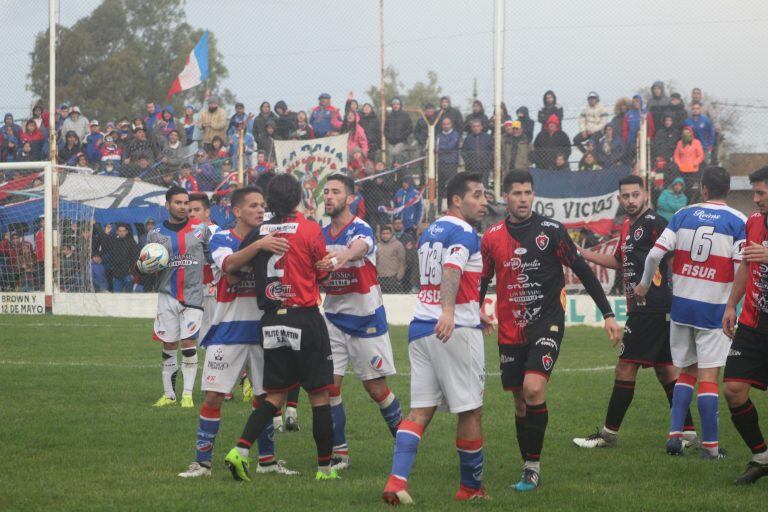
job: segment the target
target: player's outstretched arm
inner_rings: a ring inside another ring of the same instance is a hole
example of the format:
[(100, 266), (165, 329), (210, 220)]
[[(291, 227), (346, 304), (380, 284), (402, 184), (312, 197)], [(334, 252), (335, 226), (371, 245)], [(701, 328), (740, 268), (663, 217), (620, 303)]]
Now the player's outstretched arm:
[(583, 258), (587, 261), (607, 268), (616, 269), (621, 269), (621, 264), (613, 254), (609, 254), (599, 253), (588, 249), (582, 248), (579, 251)]
[(457, 268), (450, 266), (444, 266), (442, 272), (442, 278), (440, 287), (442, 312), (435, 327), (435, 332), (438, 338), (444, 343), (448, 341), (453, 332), (455, 324), (455, 317), (454, 319), (456, 297), (458, 292), (461, 276), (461, 271)]
[(734, 278), (732, 289), (727, 302), (725, 312), (722, 321), (723, 332), (730, 338), (734, 337), (737, 318), (736, 307), (743, 297), (745, 292), (747, 280), (749, 276), (749, 264), (742, 264), (739, 267)]
[(662, 260), (667, 253), (667, 251), (656, 245), (649, 252), (645, 261), (643, 276), (640, 282), (635, 288), (635, 295), (638, 305), (644, 305), (647, 292), (652, 283), (652, 280)]
[(235, 252), (225, 259), (223, 271), (229, 274), (234, 274), (242, 268), (250, 263), (253, 258), (261, 251), (266, 251), (281, 255), (289, 250), (289, 242), (283, 238), (275, 236), (275, 233), (271, 233)]
[(347, 262), (360, 260), (369, 252), (371, 248), (364, 240), (357, 239), (344, 250), (340, 251), (329, 251), (324, 258), (316, 263), (316, 266), (319, 270), (328, 272), (336, 270), (344, 266)]

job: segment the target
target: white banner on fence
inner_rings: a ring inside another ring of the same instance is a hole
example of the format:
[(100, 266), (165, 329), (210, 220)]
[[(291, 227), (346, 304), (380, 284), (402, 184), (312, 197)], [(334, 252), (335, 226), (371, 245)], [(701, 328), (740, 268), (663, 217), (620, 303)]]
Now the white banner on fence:
[(535, 197), (534, 204), (534, 210), (538, 213), (547, 217), (553, 218), (571, 227), (581, 226), (588, 223), (595, 231), (603, 233), (609, 231), (618, 210), (618, 202), (616, 190), (606, 194), (584, 197), (557, 198)]
[[(588, 264), (600, 282), (605, 293), (607, 294), (613, 286), (617, 270), (611, 269), (588, 262)], [(569, 267), (564, 267), (565, 285), (567, 291), (583, 290), (584, 288), (582, 284), (578, 278)], [(591, 247), (590, 250), (601, 254), (613, 255), (620, 239), (614, 238)]]
[[(302, 210), (306, 215), (318, 218), (323, 216), (322, 205), (322, 192), (327, 176), (346, 169), (347, 165), (347, 152), (348, 134), (301, 141), (290, 140), (286, 141), (274, 141), (275, 153), (278, 170), (291, 173), (301, 182), (303, 191), (302, 204)], [(322, 206), (318, 212), (318, 205)]]
[(0, 292), (0, 314), (7, 315), (34, 315), (45, 314), (45, 294), (42, 292)]
[(117, 177), (105, 176), (100, 176), (72, 173), (63, 173), (59, 189), (59, 195), (61, 199), (81, 203), (94, 208), (113, 208), (155, 205), (163, 205), (165, 201), (165, 193), (167, 189), (150, 183)]

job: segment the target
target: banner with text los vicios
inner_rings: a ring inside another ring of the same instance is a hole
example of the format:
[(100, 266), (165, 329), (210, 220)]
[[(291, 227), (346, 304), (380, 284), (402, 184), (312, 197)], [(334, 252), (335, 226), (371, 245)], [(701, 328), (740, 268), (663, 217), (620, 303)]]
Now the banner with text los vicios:
[[(616, 277), (616, 270), (608, 268), (588, 262), (588, 264), (600, 282), (605, 293), (608, 294), (612, 288)], [(565, 286), (567, 291), (575, 291), (585, 289), (578, 278), (569, 267), (564, 267)], [(592, 251), (602, 254), (613, 255), (619, 242), (619, 238), (614, 238), (588, 248)]]
[(595, 171), (567, 172), (540, 169), (529, 169), (533, 176), (535, 193), (534, 210), (538, 213), (563, 223), (569, 228), (578, 228), (585, 227), (595, 233), (606, 235), (610, 233), (619, 206), (617, 195), (619, 180), (631, 172), (627, 166)]
[(329, 175), (339, 172), (346, 172), (347, 162), (347, 154), (348, 134), (334, 136), (308, 140), (298, 140), (274, 141), (275, 153), (278, 170), (291, 173), (298, 179), (302, 186), (303, 192), (301, 210), (307, 215), (319, 220), (324, 214), (322, 206), (322, 191), (326, 180)]

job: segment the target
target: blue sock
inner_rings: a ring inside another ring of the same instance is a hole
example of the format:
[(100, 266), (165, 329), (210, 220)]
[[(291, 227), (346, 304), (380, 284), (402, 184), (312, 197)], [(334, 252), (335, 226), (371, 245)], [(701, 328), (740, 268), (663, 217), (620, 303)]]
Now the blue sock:
[(271, 421), (257, 439), (258, 450), (259, 454), (259, 464), (266, 465), (275, 462), (275, 455), (274, 426)]
[(696, 378), (688, 374), (681, 373), (675, 385), (672, 399), (670, 428), (669, 437), (682, 437), (684, 429), (685, 421), (693, 397)]
[(402, 416), (400, 404), (397, 398), (391, 390), (387, 389), (384, 398), (376, 402), (379, 406), (381, 414), (388, 426), (394, 438), (396, 436), (398, 427), (402, 418)]
[(404, 419), (400, 424), (396, 437), (392, 468), (392, 475), (404, 480), (408, 479), (413, 465), (424, 428), (416, 423)]
[(484, 458), (482, 448), (482, 437), (475, 440), (459, 439), (456, 440), (457, 451), (459, 455), (460, 465), (460, 482), (462, 486), (474, 489), (478, 489), (482, 486), (483, 474), (483, 466)]
[(204, 404), (201, 409), (199, 421), (199, 428), (197, 432), (196, 453), (196, 461), (210, 467), (215, 439), (219, 429), (220, 423), (220, 409), (209, 408)]
[(333, 423), (333, 455), (337, 455), (348, 456), (349, 452), (345, 434), (346, 422), (346, 416), (340, 392), (335, 388), (331, 393), (330, 401), (331, 405), (331, 415)]
[(702, 448), (707, 450), (715, 456), (718, 452), (718, 384), (715, 382), (709, 382), (703, 381), (699, 383), (698, 398), (698, 407), (701, 419), (702, 441)]

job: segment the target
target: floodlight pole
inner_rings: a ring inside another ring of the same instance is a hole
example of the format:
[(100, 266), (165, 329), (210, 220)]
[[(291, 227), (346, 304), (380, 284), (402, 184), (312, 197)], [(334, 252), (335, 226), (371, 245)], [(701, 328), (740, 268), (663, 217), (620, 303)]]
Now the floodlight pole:
[(54, 166), (56, 162), (56, 119), (55, 115), (56, 109), (55, 99), (56, 67), (56, 0), (49, 0), (49, 100), (48, 105), (49, 113), (49, 131), (50, 161), (44, 169), (44, 279), (45, 308), (49, 313), (52, 309), (53, 289), (53, 270), (54, 248), (53, 234), (54, 230), (53, 213), (53, 196)]
[(503, 38), (505, 11), (505, 0), (496, 0), (495, 5), (495, 54), (494, 77), (494, 104), (495, 108), (494, 123), (494, 194), (496, 198), (500, 198), (501, 172), (502, 137), (501, 130), (502, 123), (501, 112), (501, 108), (503, 88)]

